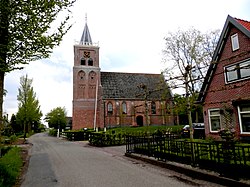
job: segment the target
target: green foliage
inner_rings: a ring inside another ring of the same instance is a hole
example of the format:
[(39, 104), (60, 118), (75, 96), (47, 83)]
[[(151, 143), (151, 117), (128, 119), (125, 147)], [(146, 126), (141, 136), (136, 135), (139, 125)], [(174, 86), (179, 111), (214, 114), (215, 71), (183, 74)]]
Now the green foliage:
[(10, 138), (10, 142), (11, 144), (15, 142), (17, 140), (17, 136), (16, 135), (12, 135), (8, 138)]
[(16, 119), (16, 115), (14, 114), (12, 114), (10, 121), (10, 125), (12, 129), (15, 134), (19, 133), (23, 131), (22, 126), (22, 124), (18, 123), (17, 123)]
[[(70, 12), (69, 9), (76, 0), (70, 0), (58, 1), (54, 0), (46, 1), (35, 0), (29, 1), (13, 1), (7, 0), (0, 2), (0, 16), (1, 20), (0, 27), (0, 63), (1, 64), (0, 71), (8, 72), (21, 67), (16, 65), (21, 64), (26, 64), (30, 61), (34, 61), (43, 58), (47, 58), (55, 46), (59, 45), (62, 40), (62, 38), (72, 26), (68, 24)], [(55, 23), (56, 18), (60, 12), (63, 12), (62, 17), (63, 21), (58, 24)], [(51, 24), (53, 24), (53, 31), (51, 28)]]
[(230, 129), (228, 128), (226, 129), (221, 129), (218, 133), (220, 137), (224, 140), (228, 142), (233, 141), (234, 141), (236, 131), (234, 129)]
[(57, 130), (55, 129), (49, 129), (49, 133), (47, 133), (51, 136), (57, 136)]
[(32, 127), (33, 129), (37, 129), (40, 122), (40, 120), (42, 116), (42, 111), (41, 113), (39, 102), (37, 98), (36, 100), (36, 94), (33, 89), (32, 84), (33, 79), (29, 79), (27, 75), (26, 76), (22, 76), (20, 79), (20, 86), (18, 90), (18, 94), (17, 99), (19, 103), (18, 104), (18, 111), (16, 115), (16, 124), (23, 125), (25, 125), (25, 130), (27, 132), (31, 131)]
[(67, 113), (65, 107), (58, 107), (51, 110), (51, 111), (47, 113), (45, 117), (45, 121), (48, 122), (49, 127), (52, 128), (58, 129), (60, 126), (60, 129), (64, 129), (67, 123), (67, 121), (66, 117)]
[(125, 134), (117, 133), (119, 134), (107, 134), (104, 132), (92, 132), (94, 133), (90, 133), (90, 137), (89, 140), (90, 144), (94, 145), (95, 146), (102, 146), (100, 147), (107, 146), (112, 146), (121, 145), (125, 144)]
[[(174, 114), (179, 116), (179, 122), (182, 124), (188, 124), (187, 113), (188, 113), (187, 108), (187, 100), (185, 96), (177, 94), (174, 94), (174, 109), (173, 107)], [(197, 120), (201, 122), (203, 121), (203, 109), (201, 104), (197, 104), (195, 103), (198, 96), (198, 94), (192, 94), (189, 99), (191, 108), (192, 120), (193, 118), (195, 122)], [(198, 120), (197, 118), (198, 115)]]
[(109, 129), (108, 129), (106, 133), (109, 134), (115, 134), (113, 133), (120, 134), (145, 134), (147, 131), (150, 135), (158, 130), (165, 132), (171, 132), (169, 133), (179, 134), (183, 126), (179, 125), (177, 126), (148, 126), (140, 127), (120, 127)]
[[(29, 62), (48, 57), (52, 52), (54, 47), (59, 45), (63, 37), (71, 27), (69, 24), (70, 6), (71, 8), (76, 0), (65, 0), (61, 1), (55, 0), (43, 1), (39, 0), (25, 1), (2, 0), (0, 3), (0, 71), (0, 116), (2, 116), (3, 97), (6, 92), (4, 89), (4, 83), (5, 73), (18, 69), (22, 69), (24, 64), (28, 64)], [(60, 15), (62, 21), (56, 24), (55, 20)], [(0, 132), (3, 127), (2, 123), (0, 123)], [(1, 133), (0, 138), (1, 140)]]
[(18, 176), (20, 172), (20, 168), (22, 167), (22, 160), (20, 156), (20, 148), (14, 147), (8, 151), (1, 159), (0, 157), (0, 186), (9, 187), (13, 186), (15, 183), (16, 179)]
[(89, 140), (89, 135), (94, 132), (96, 131), (89, 129), (87, 130), (80, 130), (66, 131), (61, 133), (61, 137), (62, 136), (66, 138), (71, 141), (80, 141)]
[(89, 139), (90, 144), (97, 146), (109, 146), (120, 145), (125, 144), (125, 136), (128, 135), (143, 135), (141, 136), (152, 134), (162, 134), (169, 133), (176, 134), (178, 135), (183, 127), (184, 126), (150, 126), (148, 127), (122, 127), (114, 128), (110, 129), (105, 132), (101, 131), (102, 132), (96, 132), (90, 133), (90, 141)]
[(4, 156), (12, 147), (10, 146), (3, 146), (5, 147), (0, 147), (1, 149), (1, 153), (0, 158)]

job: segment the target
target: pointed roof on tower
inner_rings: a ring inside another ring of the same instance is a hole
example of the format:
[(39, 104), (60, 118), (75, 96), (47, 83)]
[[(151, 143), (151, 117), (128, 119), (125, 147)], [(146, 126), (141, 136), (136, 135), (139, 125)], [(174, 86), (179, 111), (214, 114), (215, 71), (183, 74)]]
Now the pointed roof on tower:
[(82, 35), (81, 39), (79, 44), (82, 45), (92, 45), (92, 41), (90, 33), (88, 28), (87, 21), (87, 14), (85, 17), (85, 25)]

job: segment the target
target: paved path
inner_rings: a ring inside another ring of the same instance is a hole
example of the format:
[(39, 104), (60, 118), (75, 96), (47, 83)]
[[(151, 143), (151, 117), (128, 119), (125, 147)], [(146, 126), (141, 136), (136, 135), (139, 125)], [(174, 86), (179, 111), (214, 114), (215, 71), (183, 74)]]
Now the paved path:
[[(153, 186), (162, 187), (175, 186), (179, 187), (192, 186), (199, 186), (200, 184), (194, 181), (182, 180), (172, 173), (169, 173), (165, 170), (155, 168), (139, 161), (133, 160), (124, 156), (125, 150), (125, 146), (102, 148), (98, 148), (90, 146), (85, 142), (71, 142), (53, 137), (50, 137), (46, 134), (42, 133), (40, 134), (36, 134), (29, 138), (29, 142), (33, 144), (30, 153), (31, 156), (28, 170), (24, 181), (21, 186), (22, 187), (80, 187), (155, 187)], [(208, 184), (204, 186), (210, 186)]]

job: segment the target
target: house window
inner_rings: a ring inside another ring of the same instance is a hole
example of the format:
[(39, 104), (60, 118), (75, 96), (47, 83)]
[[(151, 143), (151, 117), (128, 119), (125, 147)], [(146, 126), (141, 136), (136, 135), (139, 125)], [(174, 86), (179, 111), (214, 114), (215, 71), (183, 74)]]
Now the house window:
[(122, 112), (123, 114), (127, 114), (127, 107), (125, 102), (123, 102), (122, 105)]
[(234, 51), (238, 49), (239, 49), (239, 45), (238, 34), (237, 33), (231, 36), (231, 38), (232, 50)]
[(240, 125), (240, 129), (241, 133), (249, 134), (250, 132), (250, 104), (248, 104), (244, 105), (238, 106), (238, 110)]
[(246, 61), (241, 62), (225, 67), (225, 73), (226, 81), (227, 83), (240, 80), (246, 79), (250, 78), (250, 59), (249, 59)]
[(208, 110), (209, 116), (209, 120), (210, 132), (218, 132), (219, 129), (220, 131), (221, 127), (220, 111), (220, 109), (210, 109)]
[(108, 103), (107, 108), (108, 114), (113, 114), (113, 107), (112, 103)]
[(151, 114), (156, 114), (156, 106), (155, 102), (152, 101), (151, 104)]
[(240, 63), (239, 65), (240, 69), (239, 72), (240, 70), (240, 77), (243, 78), (250, 77), (250, 60), (248, 60), (248, 61)]

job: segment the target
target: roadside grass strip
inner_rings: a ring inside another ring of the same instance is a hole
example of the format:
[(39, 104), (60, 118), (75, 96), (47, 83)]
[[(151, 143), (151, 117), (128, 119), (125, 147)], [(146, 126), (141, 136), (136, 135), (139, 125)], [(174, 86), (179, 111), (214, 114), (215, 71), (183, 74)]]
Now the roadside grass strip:
[(20, 173), (20, 170), (22, 166), (22, 160), (20, 154), (21, 149), (17, 147), (13, 147), (2, 157), (0, 159), (0, 187), (10, 187), (14, 185), (16, 180)]

